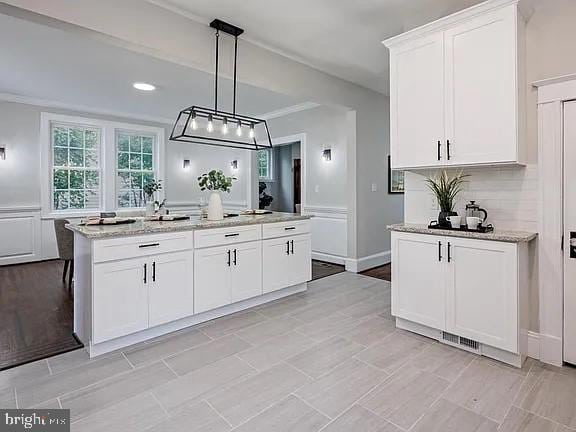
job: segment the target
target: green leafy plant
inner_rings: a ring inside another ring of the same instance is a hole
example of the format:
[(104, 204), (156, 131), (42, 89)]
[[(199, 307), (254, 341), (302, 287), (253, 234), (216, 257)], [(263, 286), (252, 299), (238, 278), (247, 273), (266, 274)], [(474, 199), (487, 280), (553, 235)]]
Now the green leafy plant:
[(143, 190), (145, 195), (146, 200), (152, 200), (154, 193), (160, 190), (162, 190), (162, 183), (161, 185), (162, 180), (151, 179), (143, 186)]
[(463, 185), (467, 182), (466, 177), (469, 176), (460, 171), (452, 176), (450, 176), (446, 171), (442, 171), (434, 177), (427, 177), (426, 182), (428, 187), (434, 194), (438, 202), (440, 208), (442, 212), (452, 212), (454, 209), (454, 204), (456, 196), (462, 191)]
[(259, 209), (264, 209), (270, 205), (274, 199), (271, 195), (269, 195), (264, 191), (268, 188), (265, 182), (259, 182)]
[(230, 192), (232, 186), (232, 182), (237, 179), (234, 177), (229, 177), (225, 176), (222, 170), (211, 170), (210, 172), (202, 174), (201, 176), (197, 178), (200, 189), (203, 191), (207, 190), (214, 191)]

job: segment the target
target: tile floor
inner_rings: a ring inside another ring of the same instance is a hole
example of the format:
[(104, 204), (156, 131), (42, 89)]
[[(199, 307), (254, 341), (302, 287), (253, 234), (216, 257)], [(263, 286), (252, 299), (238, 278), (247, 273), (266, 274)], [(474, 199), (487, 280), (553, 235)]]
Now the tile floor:
[(401, 432), (563, 432), (576, 431), (576, 369), (554, 368), (529, 359), (523, 369), (517, 369), (449, 347), (419, 336), (395, 329), (390, 313), (390, 288), (388, 282), (350, 273), (340, 273), (311, 283), (307, 292), (95, 359), (90, 360), (83, 351), (77, 351), (0, 372), (0, 408), (20, 407), (71, 408), (72, 431), (173, 432), (183, 431), (300, 432)]

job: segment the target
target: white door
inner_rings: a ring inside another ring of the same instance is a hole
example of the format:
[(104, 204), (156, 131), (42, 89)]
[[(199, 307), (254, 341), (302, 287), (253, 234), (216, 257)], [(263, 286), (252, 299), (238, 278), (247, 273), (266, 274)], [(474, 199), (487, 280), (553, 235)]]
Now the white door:
[(390, 101), (391, 131), (391, 162), (393, 168), (402, 168), (432, 166), (446, 162), (444, 130), (444, 68), (443, 33), (437, 33), (401, 48), (391, 50), (391, 67)]
[(232, 246), (231, 289), (231, 294), (232, 302), (236, 302), (257, 296), (262, 295), (262, 245), (260, 241), (235, 245)]
[(94, 265), (93, 286), (93, 334), (92, 343), (98, 343), (146, 329), (148, 325), (148, 287), (151, 282), (150, 266), (145, 259), (131, 259)]
[(518, 102), (516, 27), (513, 23), (516, 12), (515, 6), (468, 21), (445, 32), (446, 122), (446, 138), (449, 142), (450, 162), (456, 164), (466, 164), (517, 161), (518, 156), (517, 149), (517, 108)]
[(312, 279), (311, 267), (312, 263), (311, 254), (311, 236), (309, 235), (294, 236), (290, 240), (291, 264), (290, 263), (292, 275), (291, 286), (309, 281)]
[(291, 267), (291, 246), (289, 236), (284, 238), (264, 240), (262, 243), (262, 258), (263, 266), (262, 270), (263, 276), (263, 292), (267, 293), (291, 286), (293, 278)]
[(151, 267), (151, 283), (149, 287), (149, 323), (151, 327), (192, 315), (194, 311), (193, 304), (193, 251), (171, 253), (150, 257), (148, 262)]
[(564, 254), (564, 361), (576, 364), (576, 189), (574, 185), (574, 166), (576, 166), (576, 101), (564, 103), (564, 178), (564, 237), (565, 241)]
[(445, 330), (445, 269), (447, 261), (446, 247), (447, 239), (437, 236), (392, 232), (392, 315), (441, 330)]
[(518, 353), (518, 278), (517, 274), (518, 262), (517, 245), (509, 243), (468, 239), (448, 238), (450, 261), (448, 265), (447, 300), (447, 331), (511, 352)]
[(199, 313), (227, 305), (231, 303), (231, 284), (230, 280), (232, 260), (232, 255), (230, 246), (218, 247), (196, 250), (194, 254), (194, 312)]

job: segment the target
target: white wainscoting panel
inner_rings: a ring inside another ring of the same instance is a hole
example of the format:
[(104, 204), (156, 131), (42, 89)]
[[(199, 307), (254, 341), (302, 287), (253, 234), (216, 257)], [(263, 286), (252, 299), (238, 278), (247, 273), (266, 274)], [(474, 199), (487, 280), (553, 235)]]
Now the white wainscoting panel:
[(305, 206), (302, 210), (304, 214), (311, 214), (315, 216), (311, 219), (312, 235), (312, 258), (337, 264), (345, 265), (347, 256), (347, 208)]
[(12, 208), (0, 208), (0, 265), (4, 265), (35, 261), (41, 259), (41, 242), (40, 211), (40, 207), (14, 207)]

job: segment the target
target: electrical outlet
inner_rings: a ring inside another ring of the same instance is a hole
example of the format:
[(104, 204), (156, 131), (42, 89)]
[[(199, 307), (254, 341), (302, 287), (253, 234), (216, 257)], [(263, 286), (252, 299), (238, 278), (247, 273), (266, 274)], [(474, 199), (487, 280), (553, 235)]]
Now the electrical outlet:
[(438, 204), (436, 198), (432, 196), (429, 197), (430, 201), (430, 209), (435, 211), (438, 210), (439, 210)]
[(377, 190), (377, 185), (376, 183), (372, 183), (371, 186), (371, 190), (372, 192), (376, 192)]
[(319, 185), (315, 185), (314, 189), (315, 193), (319, 193), (320, 191), (320, 187)]

